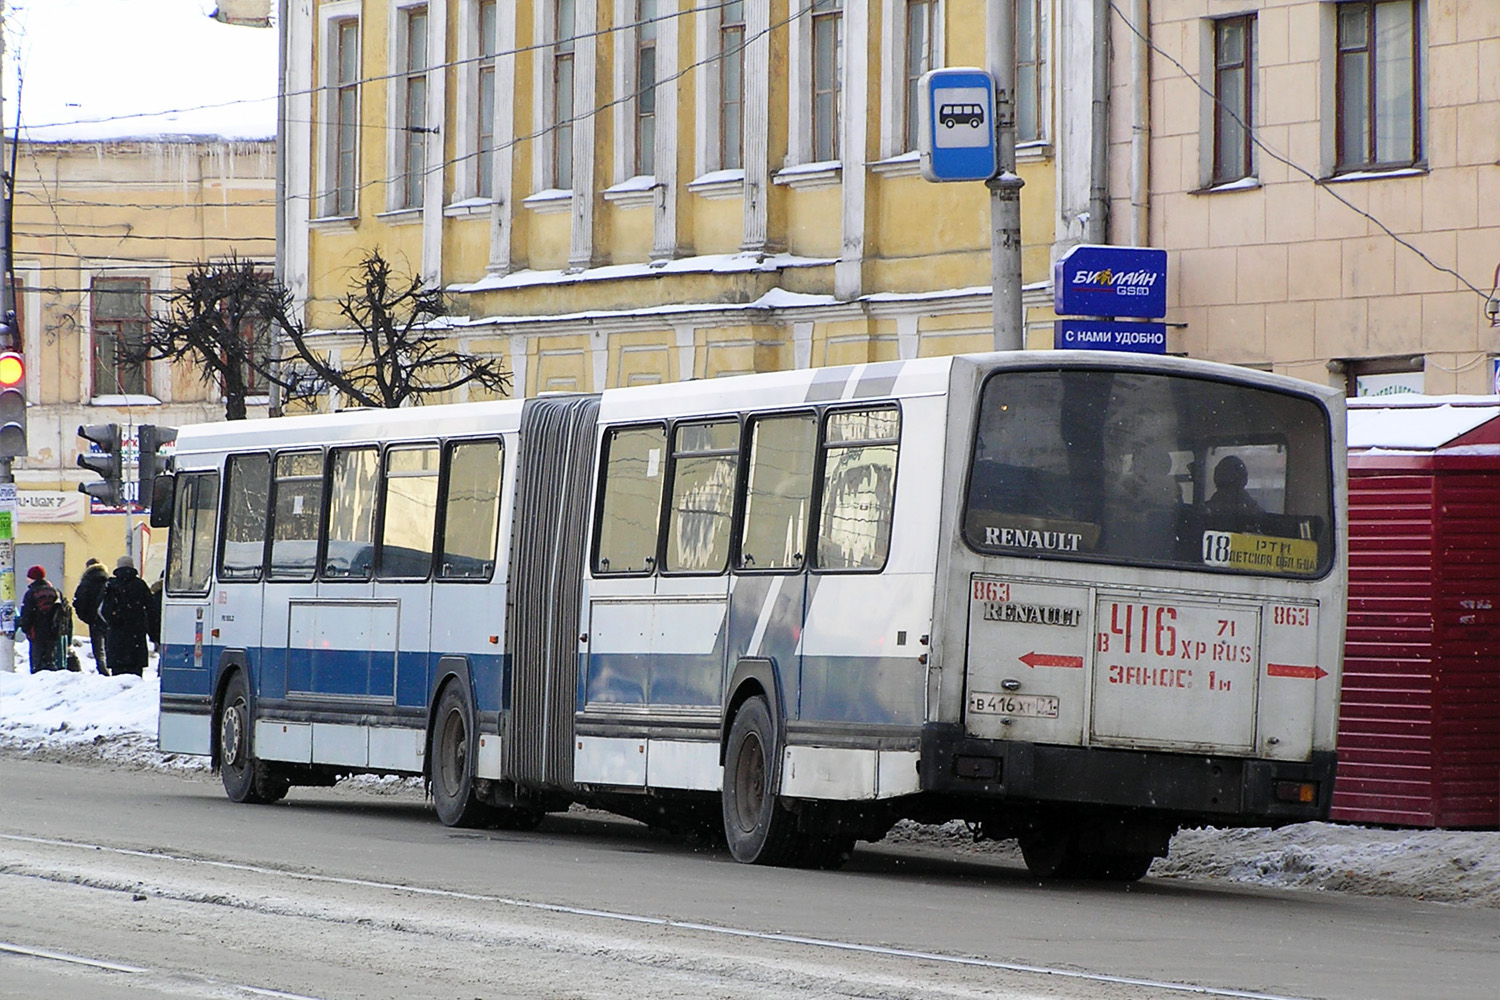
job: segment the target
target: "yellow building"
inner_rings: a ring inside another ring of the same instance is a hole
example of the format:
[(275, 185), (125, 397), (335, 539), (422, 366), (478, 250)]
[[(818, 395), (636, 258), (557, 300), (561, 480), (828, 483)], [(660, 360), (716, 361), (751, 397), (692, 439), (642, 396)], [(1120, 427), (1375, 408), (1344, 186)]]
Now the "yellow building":
[[(97, 476), (76, 466), (79, 425), (118, 424), (125, 439), (126, 476), (131, 479), (136, 429), (143, 425), (174, 426), (224, 418), (217, 385), (206, 384), (193, 364), (128, 363), (121, 350), (140, 341), (192, 264), (232, 254), (273, 266), (275, 241), (275, 33), (215, 23), (195, 0), (153, 0), (150, 10), (98, 0), (53, 0), (7, 12), (7, 36), (21, 38), (22, 122), (16, 169), (13, 248), (16, 310), (27, 364), (28, 456), (14, 463), (20, 503), (18, 577), (34, 562), (46, 566), (50, 578), (69, 593), (90, 556), (112, 565), (129, 548), (152, 581), (165, 546), (146, 547), (145, 515), (94, 505), (76, 486)], [(16, 105), (8, 59), (3, 117), (13, 123)], [(171, 60), (145, 55), (171, 50)]]
[[(985, 0), (736, 0), (707, 4), (667, 0), (311, 0), (288, 4), (282, 23), (286, 52), (284, 275), (330, 351), (349, 350), (334, 305), (362, 254), (372, 249), (450, 292), (465, 349), (506, 359), (521, 395), (986, 349), (992, 344), (989, 194), (982, 183), (933, 184), (921, 179), (916, 150), (915, 80), (927, 68), (986, 64)], [(1055, 53), (1091, 49), (1091, 25), (1064, 19), (1061, 0), (1021, 0), (1018, 24), (1018, 136), (1027, 337), (1033, 346), (1051, 345), (1049, 266), (1057, 247), (1088, 235), (1090, 61), (1059, 88)], [(1064, 179), (1054, 170), (1071, 145), (1083, 172)]]

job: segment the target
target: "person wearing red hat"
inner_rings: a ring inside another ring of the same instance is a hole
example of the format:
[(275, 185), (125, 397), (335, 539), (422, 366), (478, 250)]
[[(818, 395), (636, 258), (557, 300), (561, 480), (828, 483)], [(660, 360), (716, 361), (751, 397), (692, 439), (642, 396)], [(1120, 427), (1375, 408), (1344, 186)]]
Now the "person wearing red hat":
[(58, 592), (46, 578), (46, 571), (41, 565), (34, 565), (26, 572), (30, 582), (24, 595), (17, 626), (28, 638), (30, 669), (33, 674), (41, 670), (60, 670), (63, 665), (59, 641), (60, 633), (57, 623)]

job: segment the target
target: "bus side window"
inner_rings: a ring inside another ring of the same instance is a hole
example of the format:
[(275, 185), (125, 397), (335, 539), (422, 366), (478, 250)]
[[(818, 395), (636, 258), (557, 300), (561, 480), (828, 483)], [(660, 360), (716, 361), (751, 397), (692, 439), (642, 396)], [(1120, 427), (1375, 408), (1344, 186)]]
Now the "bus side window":
[(378, 576), (382, 579), (426, 579), (430, 574), (435, 534), (438, 490), (439, 448), (431, 447), (391, 449), (387, 452)]
[(606, 436), (600, 525), (593, 569), (595, 573), (650, 573), (655, 567), (664, 477), (665, 431), (659, 426), (612, 429)]
[(313, 579), (319, 531), (323, 518), (322, 510), (324, 487), (322, 454), (318, 451), (280, 453), (276, 456), (274, 510), (271, 531), (271, 552), (270, 575), (272, 579), (291, 580), (309, 580)]
[(444, 579), (488, 580), (494, 570), (498, 533), (503, 455), (501, 441), (458, 442), (449, 446), (446, 458), (446, 485), (442, 524), (443, 540), (437, 576)]
[(171, 528), (166, 586), (169, 593), (194, 595), (207, 593), (210, 583), (217, 523), (219, 476), (215, 473), (180, 475), (177, 483), (175, 508)]
[(824, 468), (816, 566), (824, 570), (854, 570), (879, 569), (884, 565), (890, 544), (900, 423), (899, 411), (894, 405), (866, 410), (837, 411), (828, 415), (824, 441)]
[(814, 413), (758, 418), (750, 424), (750, 452), (746, 486), (744, 522), (738, 564), (742, 570), (773, 570), (800, 569), (805, 562), (817, 443), (817, 421)]
[(349, 580), (369, 580), (373, 571), (375, 514), (377, 510), (379, 461), (378, 450), (372, 447), (333, 450), (329, 463), (331, 476), (326, 544), (320, 573), (324, 579)]
[(259, 581), (264, 568), (266, 534), (269, 520), (270, 460), (268, 455), (259, 453), (233, 456), (228, 460), (224, 529), (220, 560), (220, 578), (229, 581)]
[(665, 571), (674, 572), (718, 574), (726, 569), (739, 453), (739, 424), (733, 419), (707, 423), (678, 425), (674, 431), (674, 462), (672, 496), (668, 514), (668, 529)]

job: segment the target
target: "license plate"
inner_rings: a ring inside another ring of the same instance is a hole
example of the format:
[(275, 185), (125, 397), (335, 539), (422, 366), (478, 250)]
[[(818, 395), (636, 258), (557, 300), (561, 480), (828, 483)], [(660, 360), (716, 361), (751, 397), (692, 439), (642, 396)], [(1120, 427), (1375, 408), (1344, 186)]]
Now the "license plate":
[(1059, 708), (1058, 696), (1044, 695), (1023, 695), (1000, 693), (971, 692), (968, 700), (969, 710), (974, 713), (1057, 719)]

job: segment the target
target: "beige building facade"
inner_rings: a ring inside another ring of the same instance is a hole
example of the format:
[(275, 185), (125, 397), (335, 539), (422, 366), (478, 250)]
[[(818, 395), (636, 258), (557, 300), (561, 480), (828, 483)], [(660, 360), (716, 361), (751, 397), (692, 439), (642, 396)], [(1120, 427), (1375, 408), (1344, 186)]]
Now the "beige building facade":
[[(1495, 393), (1500, 333), (1492, 321), (1500, 253), (1500, 3), (1484, 0), (1155, 0), (1138, 36), (1126, 20), (1147, 6), (1120, 4), (1113, 26), (1112, 235), (1121, 243), (1138, 233), (1169, 252), (1170, 320), (1177, 322), (1169, 346), (1188, 355), (1266, 368), (1314, 381), (1345, 385), (1351, 392)], [(1150, 82), (1144, 109), (1133, 102), (1143, 77), (1132, 50), (1145, 50)], [(1139, 183), (1142, 144), (1149, 150), (1145, 183)]]
[(24, 143), (19, 147), (14, 218), (17, 315), (27, 364), (28, 456), (14, 464), (21, 501), (20, 562), (28, 551), (62, 582), (77, 581), (88, 556), (112, 562), (129, 547), (138, 559), (150, 550), (144, 514), (92, 504), (76, 487), (98, 477), (76, 466), (79, 425), (116, 423), (126, 441), (125, 460), (133, 465), (136, 431), (141, 425), (174, 426), (224, 418), (218, 386), (204, 382), (196, 365), (163, 362), (131, 363), (125, 354), (146, 337), (149, 325), (195, 263), (232, 255), (274, 266), (275, 142), (257, 141), (143, 139), (139, 140)]

